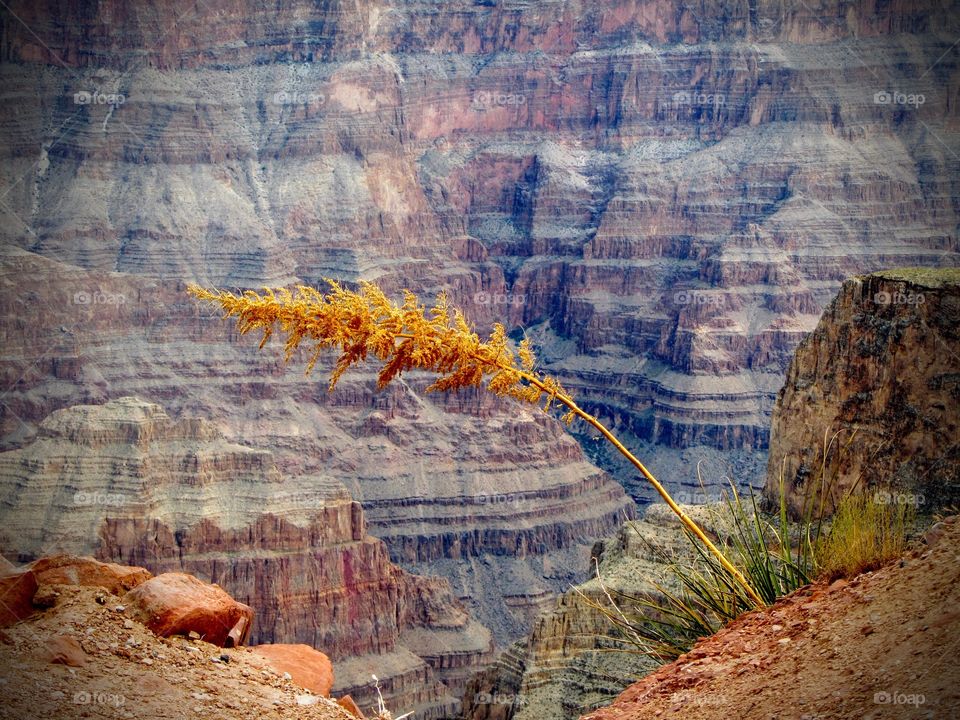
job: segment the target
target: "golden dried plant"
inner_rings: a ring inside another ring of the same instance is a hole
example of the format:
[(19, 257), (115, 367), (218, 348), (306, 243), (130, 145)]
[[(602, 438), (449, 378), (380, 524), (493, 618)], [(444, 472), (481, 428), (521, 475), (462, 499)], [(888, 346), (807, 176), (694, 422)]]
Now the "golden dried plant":
[(333, 390), (346, 369), (373, 356), (383, 364), (378, 375), (378, 388), (382, 388), (406, 371), (423, 370), (439, 376), (426, 390), (447, 391), (484, 385), (494, 394), (533, 404), (542, 403), (546, 412), (557, 402), (567, 409), (562, 419), (568, 426), (578, 416), (598, 431), (642, 473), (682, 522), (733, 575), (759, 607), (765, 604), (740, 571), (735, 568), (647, 469), (597, 418), (581, 409), (555, 378), (535, 372), (535, 354), (525, 338), (514, 354), (503, 326), (496, 323), (488, 338), (483, 341), (471, 327), (460, 309), (450, 307), (446, 295), (440, 292), (433, 307), (427, 311), (415, 294), (406, 289), (402, 305), (394, 304), (377, 285), (363, 280), (355, 292), (330, 279), (325, 294), (309, 286), (299, 286), (294, 290), (265, 288), (262, 294), (251, 290), (237, 294), (190, 285), (187, 291), (200, 300), (218, 304), (228, 317), (235, 317), (240, 334), (262, 329), (261, 349), (277, 329), (286, 336), (285, 357), (288, 362), (305, 339), (313, 343), (305, 372), (310, 373), (323, 350), (337, 349), (340, 353), (330, 377), (328, 389)]

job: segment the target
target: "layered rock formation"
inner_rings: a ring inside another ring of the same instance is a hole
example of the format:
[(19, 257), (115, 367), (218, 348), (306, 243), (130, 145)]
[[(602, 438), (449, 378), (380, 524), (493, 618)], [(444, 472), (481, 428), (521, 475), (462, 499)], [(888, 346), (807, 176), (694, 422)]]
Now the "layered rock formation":
[[(359, 703), (371, 703), (375, 697), (369, 672), (350, 672), (366, 661), (382, 679), (383, 694), (398, 707), (416, 708), (426, 717), (455, 713), (465, 676), (483, 666), (493, 653), (489, 630), (469, 618), (443, 578), (412, 576), (391, 563), (384, 543), (368, 535), (362, 511), (339, 482), (319, 475), (291, 477), (279, 471), (270, 452), (229, 442), (206, 420), (171, 420), (160, 406), (134, 398), (122, 398), (103, 405), (74, 407), (58, 411), (41, 423), (35, 440), (22, 449), (0, 453), (0, 553), (23, 560), (57, 551), (143, 566), (156, 573), (182, 571), (223, 587), (233, 598), (254, 610), (253, 628), (243, 628), (254, 643), (275, 642), (306, 643), (323, 651), (337, 663), (337, 692), (346, 687)], [(149, 586), (161, 577), (136, 588), (148, 609), (158, 605)], [(165, 613), (151, 608), (143, 612), (155, 620), (165, 622)], [(48, 562), (37, 570), (52, 573)]]
[(824, 498), (828, 511), (840, 497), (854, 489), (873, 493), (880, 502), (909, 503), (928, 513), (960, 503), (960, 270), (905, 269), (880, 272), (847, 280), (815, 330), (800, 344), (774, 408), (766, 494), (775, 500), (779, 497), (781, 476), (787, 498), (795, 511)]
[[(395, 558), (438, 567), (501, 639), (513, 638), (550, 594), (581, 577), (592, 538), (612, 530), (627, 503), (551, 419), (519, 415), (485, 396), (426, 397), (419, 377), (375, 395), (369, 375), (355, 374), (328, 398), (320, 383), (283, 369), (278, 352), (261, 354), (183, 296), (183, 280), (241, 287), (319, 281), (322, 276), (376, 280), (389, 289), (446, 290), (481, 328), (497, 318), (534, 339), (549, 370), (636, 447), (672, 488), (692, 480), (700, 448), (708, 446), (732, 458), (737, 481), (762, 475), (769, 413), (791, 353), (845, 276), (894, 264), (957, 265), (957, 18), (947, 3), (776, 3), (558, 2), (287, 3), (267, 11), (260, 2), (214, 0), (183, 13), (145, 2), (82, 4), (14, 2), (0, 11), (0, 107), (3, 265), (0, 269), (4, 448), (20, 447), (53, 410), (135, 394), (162, 404), (175, 417), (213, 417), (227, 438), (269, 449), (284, 475), (338, 477), (370, 511), (371, 534), (385, 536)], [(637, 499), (650, 499), (635, 477), (582, 438), (592, 458), (614, 471)], [(486, 579), (514, 576), (513, 588)], [(130, 535), (124, 549), (148, 543)]]
[[(536, 619), (528, 636), (507, 648), (489, 668), (476, 676), (468, 686), (463, 699), (464, 717), (470, 720), (537, 720), (541, 718), (556, 720), (574, 719), (594, 708), (608, 703), (637, 678), (653, 670), (657, 664), (645, 656), (630, 652), (630, 643), (610, 641), (614, 632), (610, 621), (596, 606), (614, 610), (607, 594), (620, 592), (634, 596), (656, 592), (652, 583), (670, 586), (675, 582), (665, 570), (662, 557), (687, 558), (693, 550), (683, 536), (677, 519), (664, 503), (649, 506), (643, 519), (624, 524), (615, 535), (596, 544), (593, 552), (598, 564), (590, 569), (599, 575), (569, 590)], [(692, 507), (688, 509), (702, 523), (711, 519)]]
[[(957, 150), (957, 17), (941, 2), (877, 7), (874, 3), (705, 3), (696, 7), (622, 0), (599, 7), (576, 0), (535, 7), (523, 2), (382, 3), (372, 0), (349, 6), (293, 2), (269, 13), (253, 2), (207, 4), (195, 12), (173, 13), (145, 3), (97, 6), (15, 3), (0, 15), (4, 86), (4, 241), (72, 266), (129, 274), (139, 291), (169, 289), (177, 277), (230, 286), (314, 282), (324, 275), (379, 280), (389, 288), (446, 289), (481, 325), (500, 317), (536, 336), (554, 370), (602, 417), (660, 449), (705, 446), (748, 450), (742, 473), (756, 474), (767, 438), (766, 421), (791, 352), (845, 276), (893, 264), (957, 264), (954, 158)], [(34, 376), (10, 398), (12, 411), (29, 425), (90, 389)], [(163, 330), (183, 336), (190, 320), (158, 318), (143, 305), (124, 359), (130, 365)], [(174, 396), (187, 371), (173, 364), (151, 379), (158, 392)], [(24, 390), (42, 386), (43, 413), (20, 413)], [(298, 412), (294, 422), (318, 434), (325, 411)], [(19, 420), (7, 413), (5, 431), (16, 432)], [(84, 291), (95, 298), (100, 287), (91, 279)], [(95, 374), (89, 358), (72, 360)]]
[[(145, 288), (134, 275), (86, 271), (7, 247), (3, 269), (2, 328), (7, 333), (9, 358), (1, 367), (11, 391), (3, 400), (9, 425), (8, 448), (37, 433), (27, 421), (64, 400), (99, 403), (128, 393), (160, 400), (173, 417), (211, 417), (226, 439), (246, 445), (252, 437), (283, 476), (336, 478), (366, 507), (372, 535), (385, 538), (391, 554), (430, 574), (432, 564), (444, 572), (477, 616), (505, 642), (523, 633), (542, 599), (578, 580), (593, 539), (609, 532), (633, 512), (632, 503), (615, 481), (587, 462), (576, 442), (551, 417), (475, 392), (447, 396), (422, 392), (431, 379), (413, 375), (377, 393), (373, 375), (359, 371), (344, 378), (334, 394), (326, 393), (322, 366), (308, 379), (296, 367), (285, 368), (277, 351), (257, 352), (255, 338), (237, 339), (232, 328), (185, 296), (182, 285), (155, 281)], [(501, 588), (462, 575), (464, 557), (482, 567), (509, 562), (514, 583)], [(275, 507), (279, 525), (319, 500), (311, 489), (303, 493), (291, 479), (287, 499)], [(112, 530), (130, 562), (146, 561), (152, 551), (137, 551), (147, 524)], [(295, 542), (283, 535), (288, 531), (265, 522), (263, 542)], [(198, 505), (190, 520), (195, 524), (220, 507)], [(40, 298), (56, 287), (56, 308), (47, 309)]]

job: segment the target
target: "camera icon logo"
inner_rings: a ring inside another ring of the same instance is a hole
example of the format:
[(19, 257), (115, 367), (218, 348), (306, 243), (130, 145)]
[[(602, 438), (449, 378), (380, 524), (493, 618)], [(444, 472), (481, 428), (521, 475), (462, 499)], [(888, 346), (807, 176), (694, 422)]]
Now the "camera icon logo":
[(74, 103), (78, 105), (86, 105), (90, 104), (92, 100), (92, 96), (90, 92), (86, 91), (79, 91), (74, 94)]
[(873, 98), (875, 104), (882, 105), (888, 105), (892, 103), (893, 99), (892, 94), (886, 91), (879, 91), (874, 94)]

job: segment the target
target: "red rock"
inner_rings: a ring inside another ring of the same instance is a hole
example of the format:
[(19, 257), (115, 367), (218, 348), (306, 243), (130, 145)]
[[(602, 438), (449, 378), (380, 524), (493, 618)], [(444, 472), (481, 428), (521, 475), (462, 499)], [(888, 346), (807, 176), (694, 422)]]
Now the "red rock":
[(0, 575), (0, 627), (7, 627), (31, 615), (35, 610), (32, 604), (32, 600), (38, 588), (36, 576), (30, 569), (10, 572)]
[(87, 660), (87, 655), (76, 638), (68, 635), (58, 635), (46, 642), (44, 655), (47, 661), (52, 664), (61, 664), (73, 667), (81, 667), (85, 665)]
[(359, 720), (366, 720), (364, 715), (350, 695), (346, 695), (336, 700), (337, 704), (339, 705)]
[(199, 633), (204, 641), (221, 646), (229, 646), (237, 641), (230, 638), (230, 634), (242, 619), (246, 621), (245, 629), (239, 634), (239, 644), (245, 641), (253, 618), (253, 609), (236, 601), (218, 586), (204, 583), (193, 576), (183, 573), (166, 573), (147, 580), (123, 596), (123, 603), (127, 608), (127, 613), (144, 624), (159, 636), (186, 635), (191, 631)]
[(333, 669), (331, 661), (325, 654), (305, 644), (267, 644), (254, 646), (253, 650), (267, 658), (273, 668), (280, 673), (289, 673), (294, 683), (319, 695), (328, 697), (333, 684)]
[(152, 573), (143, 568), (100, 562), (90, 557), (79, 557), (67, 555), (57, 555), (39, 559), (30, 566), (36, 575), (39, 584), (53, 585), (57, 584), (102, 587), (115, 595), (121, 595), (139, 585), (152, 577)]

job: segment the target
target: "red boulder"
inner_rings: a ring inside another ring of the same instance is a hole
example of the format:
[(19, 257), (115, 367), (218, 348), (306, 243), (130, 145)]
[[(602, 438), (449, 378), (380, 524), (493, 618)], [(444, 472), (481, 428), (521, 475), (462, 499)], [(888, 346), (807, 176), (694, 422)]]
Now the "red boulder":
[(328, 697), (333, 684), (333, 670), (332, 663), (326, 655), (310, 646), (303, 644), (265, 644), (252, 647), (252, 650), (267, 658), (271, 666), (279, 673), (289, 673), (293, 682), (317, 695)]
[(236, 601), (218, 586), (205, 583), (190, 575), (182, 573), (166, 573), (147, 580), (124, 595), (122, 601), (127, 608), (127, 613), (142, 623), (159, 636), (186, 635), (193, 630), (205, 641), (216, 645), (229, 647), (243, 644), (246, 640), (252, 624), (253, 614), (252, 608)]

